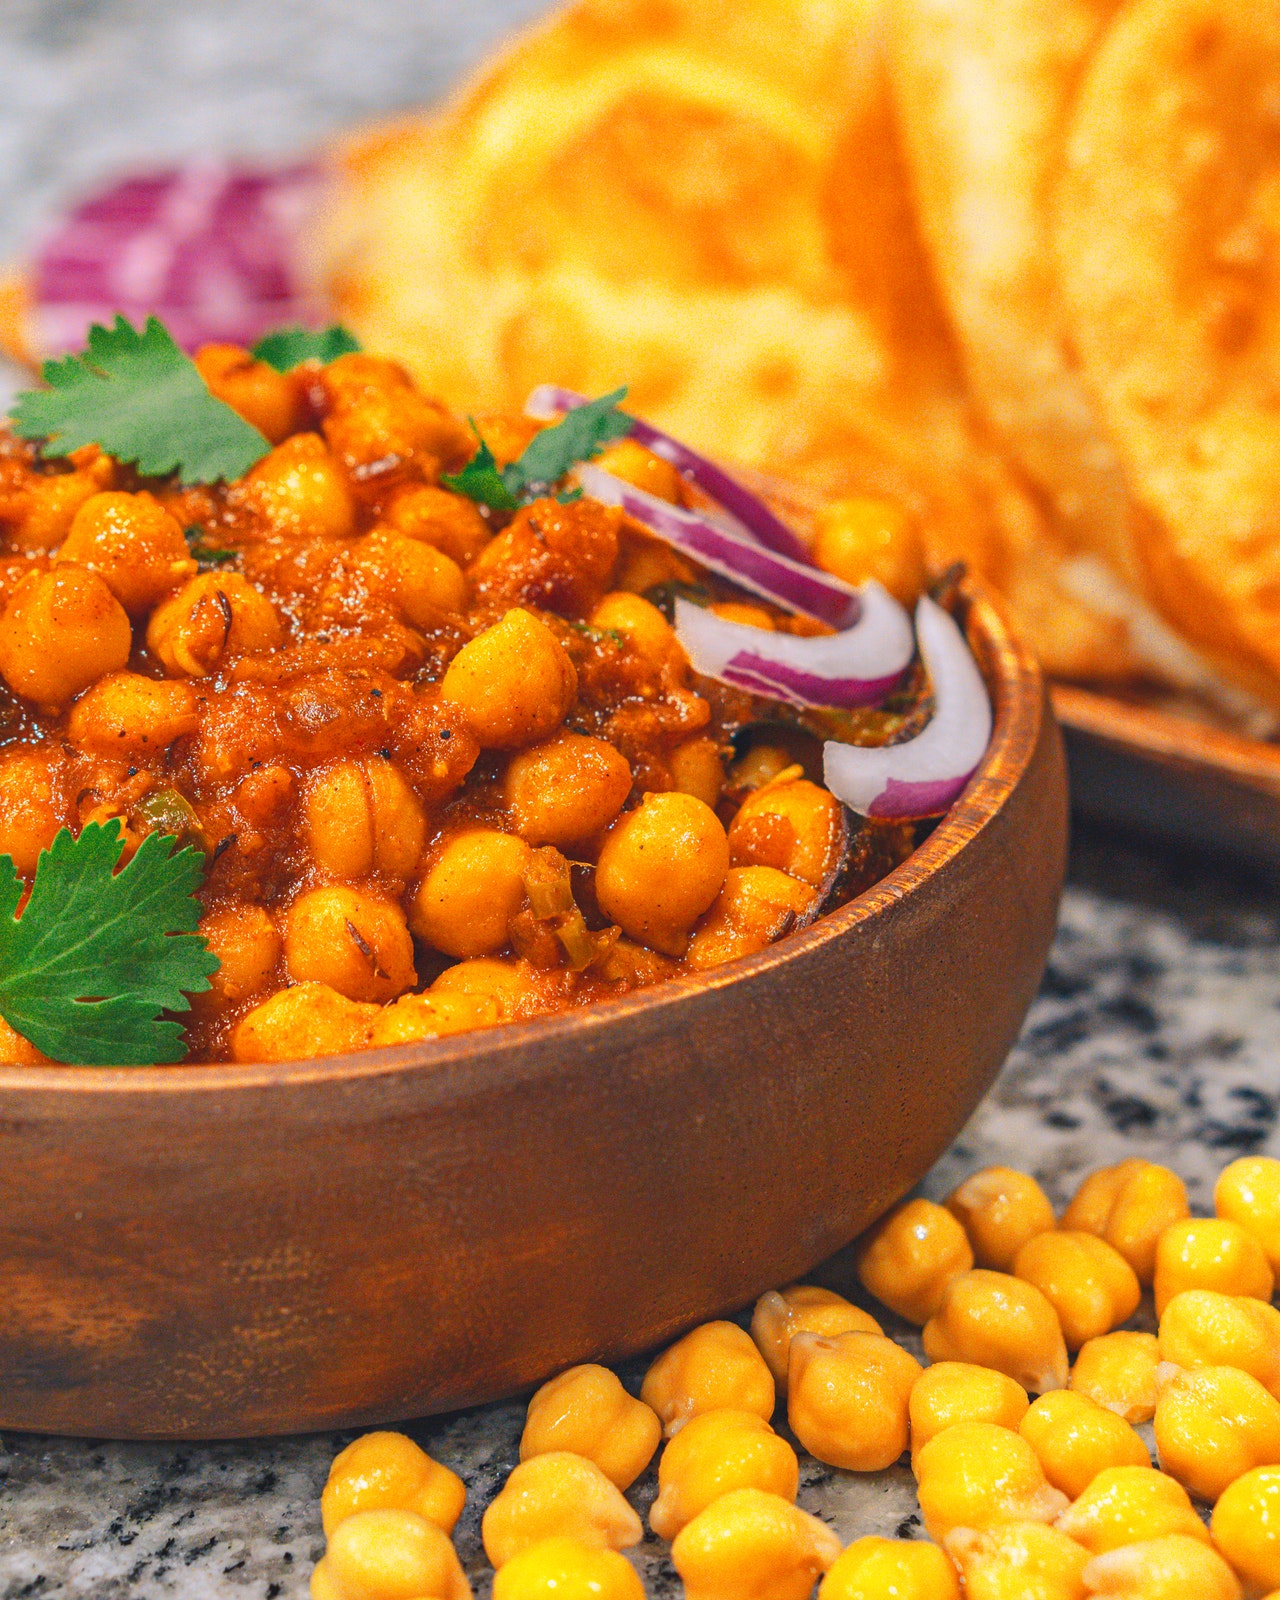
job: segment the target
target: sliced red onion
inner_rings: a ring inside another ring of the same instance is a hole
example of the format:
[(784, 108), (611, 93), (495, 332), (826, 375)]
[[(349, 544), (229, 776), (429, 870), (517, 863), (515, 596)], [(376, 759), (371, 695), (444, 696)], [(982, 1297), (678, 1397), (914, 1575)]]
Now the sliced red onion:
[(954, 802), (980, 763), (991, 736), (992, 714), (987, 690), (960, 628), (947, 612), (926, 596), (917, 605), (915, 626), (920, 652), (932, 684), (935, 708), (931, 721), (916, 738), (894, 746), (870, 748), (829, 741), (824, 745), (824, 775), (827, 788), (852, 809), (864, 815), (907, 820), (941, 814)]
[[(771, 550), (794, 561), (807, 564), (811, 560), (807, 548), (794, 532), (759, 499), (712, 461), (642, 419), (633, 418), (629, 437), (666, 461), (713, 499), (737, 527)], [(571, 390), (550, 384), (537, 387), (529, 396), (525, 408), (527, 414), (540, 420), (552, 419), (587, 402), (586, 397)]]
[(805, 563), (779, 555), (744, 535), (736, 534), (706, 516), (677, 507), (587, 463), (574, 469), (584, 492), (605, 504), (619, 506), (656, 536), (744, 588), (838, 629), (850, 628), (860, 616), (859, 591)]
[(856, 707), (878, 703), (897, 685), (915, 653), (915, 640), (909, 616), (878, 582), (869, 581), (859, 589), (860, 617), (852, 627), (830, 636), (806, 637), (771, 632), (731, 621), (679, 597), (675, 602), (675, 631), (694, 668), (705, 676), (798, 705), (829, 707)]
[(123, 178), (79, 203), (47, 238), (33, 265), (36, 353), (43, 356), (84, 347), (90, 323), (111, 324), (119, 313), (140, 327), (150, 314), (159, 316), (180, 346), (190, 349), (207, 342), (251, 343), (271, 328), (290, 323), (320, 323), (325, 308), (307, 295), (295, 266), (296, 242), (301, 223), (318, 198), (321, 175), (317, 167), (301, 163), (254, 166), (220, 160), (193, 160), (175, 167)]

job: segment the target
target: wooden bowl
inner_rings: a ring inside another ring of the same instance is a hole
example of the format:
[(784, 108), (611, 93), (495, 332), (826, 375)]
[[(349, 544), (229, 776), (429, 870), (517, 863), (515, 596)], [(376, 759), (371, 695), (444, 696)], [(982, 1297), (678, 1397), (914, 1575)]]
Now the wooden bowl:
[(1054, 927), (1066, 851), (1066, 794), (1061, 744), (1036, 666), (987, 598), (968, 587), (968, 629), (998, 710), (990, 753), (963, 798), (907, 863), (852, 903), (749, 960), (587, 1010), (486, 1033), (302, 1064), (173, 1068), (0, 1068), (0, 1258), (6, 1308), (0, 1322), (0, 1427), (83, 1436), (215, 1438), (370, 1424), (441, 1411), (510, 1393), (582, 1359), (626, 1357), (796, 1277), (854, 1237), (923, 1174), (970, 1114), (1003, 1062), (1037, 986)]

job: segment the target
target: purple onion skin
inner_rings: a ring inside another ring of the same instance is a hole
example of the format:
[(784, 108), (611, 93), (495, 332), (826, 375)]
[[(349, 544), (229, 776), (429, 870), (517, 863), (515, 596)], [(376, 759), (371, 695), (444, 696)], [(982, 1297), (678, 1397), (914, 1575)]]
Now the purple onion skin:
[(872, 817), (905, 820), (921, 820), (945, 813), (963, 791), (972, 775), (970, 773), (960, 777), (935, 781), (905, 782), (891, 777), (887, 780), (883, 791), (870, 806), (868, 814)]
[(875, 679), (827, 679), (797, 671), (788, 665), (772, 661), (765, 657), (741, 652), (728, 663), (723, 674), (727, 681), (738, 682), (746, 688), (752, 681), (773, 687), (761, 692), (772, 693), (774, 698), (788, 699), (799, 705), (849, 709), (879, 704), (902, 681), (903, 672)]

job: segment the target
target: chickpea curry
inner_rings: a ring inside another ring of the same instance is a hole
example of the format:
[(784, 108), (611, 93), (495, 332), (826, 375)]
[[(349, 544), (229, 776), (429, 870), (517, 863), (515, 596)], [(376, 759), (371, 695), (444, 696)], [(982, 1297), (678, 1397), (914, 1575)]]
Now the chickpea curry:
[[(669, 620), (676, 593), (759, 629), (802, 634), (824, 630), (743, 592), (652, 537), (621, 508), (550, 487), (515, 508), (490, 505), (449, 485), (483, 447), (498, 474), (520, 458), (540, 429), (528, 419), (481, 417), (472, 428), (419, 392), (396, 363), (356, 351), (280, 371), (239, 348), (212, 346), (194, 359), (208, 391), (264, 436), (264, 455), (233, 480), (184, 484), (180, 472), (150, 477), (91, 443), (58, 457), (52, 446), (6, 431), (0, 438), (0, 842), (25, 885), (60, 831), (116, 821), (126, 863), (153, 832), (201, 851), (198, 932), (219, 966), (184, 1018), (186, 1060), (254, 1062), (308, 1057), (427, 1038), (573, 1008), (753, 953), (884, 875), (914, 847), (913, 823), (853, 818), (818, 781), (813, 752), (835, 716), (851, 741), (884, 745), (927, 714), (919, 671), (874, 711), (812, 714), (693, 673)], [(672, 466), (626, 437), (608, 444), (596, 464), (674, 506), (689, 505), (691, 488)], [(45, 1060), (20, 1033), (2, 1023), (5, 1060)]]

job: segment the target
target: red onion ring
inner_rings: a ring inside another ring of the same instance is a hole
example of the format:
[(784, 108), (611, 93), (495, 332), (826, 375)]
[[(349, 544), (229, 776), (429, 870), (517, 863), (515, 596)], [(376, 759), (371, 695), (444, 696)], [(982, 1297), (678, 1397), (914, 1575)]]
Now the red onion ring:
[(575, 468), (576, 477), (586, 493), (604, 504), (618, 506), (656, 536), (744, 588), (837, 629), (848, 629), (859, 620), (860, 608), (859, 591), (807, 564), (778, 554), (702, 515), (676, 507), (587, 463)]
[(859, 588), (860, 618), (852, 627), (830, 636), (806, 637), (771, 632), (729, 620), (679, 597), (675, 602), (675, 632), (696, 671), (720, 681), (798, 705), (826, 707), (853, 707), (877, 704), (896, 686), (915, 654), (915, 639), (908, 615), (878, 582), (870, 581)]
[(920, 652), (934, 688), (935, 712), (930, 722), (916, 738), (897, 745), (869, 749), (828, 740), (824, 746), (824, 775), (827, 788), (854, 811), (869, 816), (907, 820), (939, 815), (955, 801), (980, 763), (991, 736), (992, 714), (987, 689), (961, 630), (948, 613), (926, 596), (918, 602), (915, 623)]
[[(642, 419), (633, 418), (629, 436), (674, 467), (707, 494), (726, 512), (738, 528), (778, 554), (805, 565), (811, 562), (808, 550), (796, 534), (761, 501), (712, 461)], [(548, 421), (587, 402), (586, 397), (568, 389), (549, 384), (536, 387), (525, 402), (526, 415)]]

